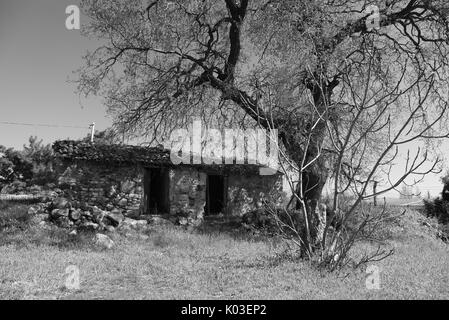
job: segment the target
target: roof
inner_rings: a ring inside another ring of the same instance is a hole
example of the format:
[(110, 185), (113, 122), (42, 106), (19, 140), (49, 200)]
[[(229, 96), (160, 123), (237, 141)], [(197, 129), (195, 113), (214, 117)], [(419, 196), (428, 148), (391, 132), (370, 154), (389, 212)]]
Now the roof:
[(243, 165), (239, 164), (173, 164), (170, 158), (170, 150), (162, 147), (147, 147), (131, 145), (105, 144), (98, 144), (90, 142), (69, 140), (54, 141), (53, 150), (58, 158), (68, 161), (83, 161), (107, 164), (118, 166), (139, 165), (146, 167), (192, 167), (200, 169), (219, 172), (228, 171), (236, 172), (242, 174), (246, 173), (251, 174), (259, 174), (259, 169), (264, 166), (253, 164), (247, 164)]
[(97, 144), (89, 142), (68, 140), (63, 140), (61, 141), (56, 141), (53, 145), (53, 149), (57, 157), (68, 160), (80, 160), (101, 162), (105, 163), (126, 164), (133, 164), (138, 163), (150, 165), (163, 164), (170, 164), (170, 151), (166, 149), (155, 147), (146, 147), (129, 145)]

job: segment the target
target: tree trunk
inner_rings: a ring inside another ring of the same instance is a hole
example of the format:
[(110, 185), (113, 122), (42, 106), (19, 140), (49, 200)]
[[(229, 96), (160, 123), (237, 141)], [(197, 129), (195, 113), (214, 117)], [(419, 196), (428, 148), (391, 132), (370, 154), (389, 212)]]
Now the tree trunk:
[[(308, 83), (307, 86), (312, 94), (314, 102), (314, 108), (318, 113), (312, 111), (312, 115), (308, 123), (305, 124), (311, 132), (307, 132), (309, 141), (307, 149), (301, 152), (306, 152), (305, 161), (307, 167), (302, 173), (302, 184), (297, 186), (296, 192), (298, 197), (304, 201), (296, 201), (296, 209), (301, 211), (305, 221), (306, 236), (302, 239), (310, 252), (320, 248), (324, 245), (326, 226), (326, 206), (321, 201), (322, 192), (328, 178), (329, 174), (326, 157), (322, 155), (321, 150), (326, 134), (326, 122), (328, 118), (328, 107), (333, 88), (339, 83), (336, 81), (328, 82), (315, 75), (314, 80)], [(293, 133), (289, 133), (288, 146), (287, 150), (300, 169), (302, 161), (303, 155), (297, 151), (302, 149), (298, 143), (298, 137)], [(299, 126), (295, 132), (301, 132)], [(317, 121), (317, 125), (312, 125)]]
[(302, 177), (303, 183), (302, 182), (303, 197), (305, 205), (304, 209), (301, 203), (297, 202), (297, 209), (301, 210), (301, 212), (307, 214), (307, 220), (309, 225), (307, 239), (308, 244), (314, 252), (317, 248), (321, 247), (326, 227), (326, 206), (321, 201), (323, 189), (327, 180), (327, 170), (320, 160), (321, 166), (317, 164), (312, 170), (304, 172)]
[[(328, 172), (325, 158), (320, 156), (303, 172), (301, 178), (302, 184), (296, 185), (296, 196), (290, 206), (298, 210), (300, 217), (297, 218), (298, 221), (302, 221), (301, 229), (305, 229), (301, 233), (306, 249), (310, 253), (321, 246), (323, 239), (326, 226), (326, 209), (325, 205), (321, 203), (322, 192), (328, 178)], [(294, 149), (286, 149), (299, 167), (301, 156), (298, 152), (294, 153)], [(306, 157), (310, 162), (317, 154), (318, 150), (312, 150)]]

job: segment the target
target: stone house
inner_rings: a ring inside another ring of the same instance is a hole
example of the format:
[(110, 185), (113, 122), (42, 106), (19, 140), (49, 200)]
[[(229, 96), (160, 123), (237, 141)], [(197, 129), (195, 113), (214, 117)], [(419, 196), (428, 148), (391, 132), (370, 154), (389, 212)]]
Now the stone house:
[(200, 164), (184, 164), (174, 165), (170, 160), (170, 150), (156, 147), (144, 147), (124, 145), (105, 145), (66, 140), (54, 142), (53, 148), (57, 157), (60, 161), (57, 167), (60, 173), (59, 186), (77, 206), (96, 206), (102, 210), (117, 211), (129, 216), (146, 214), (171, 215), (186, 217), (191, 224), (202, 220), (204, 216), (219, 215), (242, 215), (263, 206), (264, 200), (276, 205), (284, 204), (287, 197), (284, 191), (285, 185), (282, 174), (278, 172), (272, 175), (259, 175), (259, 165), (215, 164), (210, 165)]

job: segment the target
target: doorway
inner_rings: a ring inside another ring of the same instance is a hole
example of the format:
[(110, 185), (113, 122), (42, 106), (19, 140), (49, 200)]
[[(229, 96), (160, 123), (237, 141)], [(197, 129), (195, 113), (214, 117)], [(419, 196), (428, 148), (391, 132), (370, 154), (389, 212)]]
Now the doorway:
[(150, 168), (145, 170), (144, 182), (145, 204), (145, 212), (148, 214), (165, 214), (169, 213), (169, 173), (168, 169), (162, 168)]
[(207, 175), (206, 194), (206, 204), (205, 211), (206, 215), (218, 215), (216, 214), (224, 213), (226, 201), (226, 178), (222, 175)]

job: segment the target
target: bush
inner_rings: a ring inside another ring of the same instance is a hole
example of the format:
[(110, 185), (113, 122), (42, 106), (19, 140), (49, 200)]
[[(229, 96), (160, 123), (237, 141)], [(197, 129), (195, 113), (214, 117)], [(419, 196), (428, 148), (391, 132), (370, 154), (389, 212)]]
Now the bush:
[(446, 201), (440, 198), (437, 198), (431, 201), (424, 200), (425, 211), (427, 216), (437, 218), (440, 223), (444, 224), (448, 224), (449, 222), (449, 201)]
[(43, 185), (56, 182), (57, 177), (54, 168), (54, 157), (51, 145), (43, 145), (42, 141), (32, 136), (29, 140), (28, 144), (24, 146), (22, 151), (18, 151), (11, 148), (7, 149), (5, 146), (0, 146), (0, 189), (14, 181), (22, 181), (31, 184)]
[(31, 184), (39, 185), (41, 186), (56, 182), (58, 177), (56, 172), (53, 168), (40, 164), (36, 164), (33, 169), (33, 176), (31, 180)]

